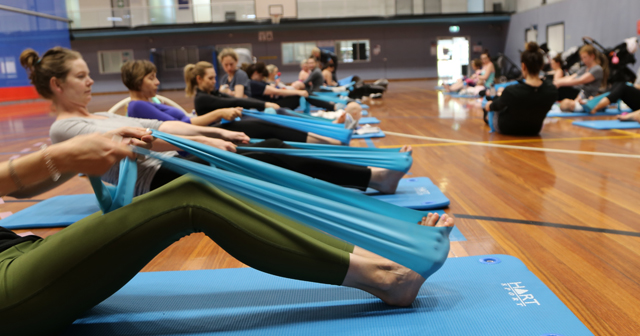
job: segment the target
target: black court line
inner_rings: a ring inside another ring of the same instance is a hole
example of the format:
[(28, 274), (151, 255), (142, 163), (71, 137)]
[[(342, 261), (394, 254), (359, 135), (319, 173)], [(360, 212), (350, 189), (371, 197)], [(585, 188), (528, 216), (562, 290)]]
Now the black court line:
[(625, 231), (601, 228), (597, 228), (585, 226), (581, 226), (544, 222), (514, 219), (495, 217), (479, 216), (460, 214), (454, 214), (455, 218), (471, 219), (489, 221), (512, 223), (556, 228), (576, 230), (603, 233), (614, 234), (628, 236), (640, 237), (640, 232)]

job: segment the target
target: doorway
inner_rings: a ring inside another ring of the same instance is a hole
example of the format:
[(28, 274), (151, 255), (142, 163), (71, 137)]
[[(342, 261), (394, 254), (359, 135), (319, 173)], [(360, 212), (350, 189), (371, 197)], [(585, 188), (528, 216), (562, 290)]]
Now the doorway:
[(451, 37), (446, 38), (438, 38), (437, 47), (437, 69), (439, 79), (457, 80), (458, 79), (469, 75), (469, 39), (466, 37)]

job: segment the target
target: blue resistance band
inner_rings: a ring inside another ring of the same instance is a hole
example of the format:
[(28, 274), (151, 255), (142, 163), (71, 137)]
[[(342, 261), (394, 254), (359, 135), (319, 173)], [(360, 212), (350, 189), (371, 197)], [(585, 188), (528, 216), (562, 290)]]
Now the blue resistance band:
[(249, 151), (288, 155), (293, 156), (318, 159), (342, 163), (368, 167), (375, 167), (388, 169), (397, 171), (408, 172), (413, 162), (410, 153), (390, 152), (374, 152), (333, 150), (303, 149), (272, 148), (252, 147), (242, 147), (242, 151)]
[(345, 99), (338, 97), (332, 97), (324, 95), (318, 95), (314, 93), (310, 98), (312, 98), (328, 102), (336, 103), (340, 103), (346, 105), (350, 102), (349, 101)]
[(489, 111), (487, 114), (487, 120), (490, 127), (490, 132), (488, 133), (494, 133), (495, 131), (494, 124), (493, 126), (494, 116), (495, 112), (493, 111)]
[[(209, 166), (174, 157), (169, 157), (141, 148), (135, 148), (135, 152), (164, 161), (163, 166), (182, 174), (191, 174), (209, 182), (232, 196), (264, 206), (306, 225), (366, 249), (414, 270), (426, 278), (438, 270), (446, 260), (449, 249), (448, 235), (452, 228), (445, 227), (429, 227), (418, 225), (424, 213), (392, 205), (320, 180), (314, 179), (288, 170), (157, 131), (153, 131), (153, 136), (171, 143), (183, 150), (202, 158), (213, 165)], [(135, 171), (124, 169), (120, 173), (119, 185), (115, 189), (120, 193), (132, 193), (135, 185)], [(125, 161), (124, 166), (136, 165), (131, 161)], [(99, 201), (104, 202), (105, 198), (98, 196)], [(228, 168), (242, 171), (237, 173)]]
[(608, 92), (603, 94), (602, 94), (591, 99), (585, 104), (582, 105), (584, 109), (585, 112), (590, 113), (603, 98), (607, 97), (610, 93)]
[(270, 122), (283, 126), (289, 127), (304, 132), (309, 132), (339, 140), (342, 144), (348, 144), (350, 141), (353, 134), (352, 130), (345, 129), (343, 124), (334, 124), (330, 121), (316, 120), (283, 115), (276, 115), (266, 114), (259, 112), (243, 110), (243, 115)]
[[(364, 151), (371, 152), (399, 152), (401, 148), (400, 147), (392, 148), (365, 147), (335, 146), (337, 145), (321, 144), (307, 143), (287, 141), (282, 141), (291, 146), (296, 148), (307, 149), (332, 150), (338, 150), (350, 152), (360, 152)], [(253, 138), (249, 141), (252, 143), (259, 143), (265, 140)]]
[(101, 209), (103, 213), (107, 213), (126, 205), (130, 204), (134, 195), (134, 188), (137, 178), (137, 162), (127, 159), (125, 159), (120, 162), (119, 181), (117, 186), (106, 185), (101, 181), (99, 177), (89, 177), (90, 182), (98, 200)]

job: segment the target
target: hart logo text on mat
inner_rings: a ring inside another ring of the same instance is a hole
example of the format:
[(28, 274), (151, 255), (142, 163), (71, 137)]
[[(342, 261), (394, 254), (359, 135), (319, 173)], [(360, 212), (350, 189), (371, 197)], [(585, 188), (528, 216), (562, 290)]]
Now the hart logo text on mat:
[(521, 282), (513, 282), (511, 283), (502, 283), (503, 288), (508, 291), (510, 296), (512, 296), (512, 300), (516, 302), (518, 306), (524, 307), (528, 305), (533, 304), (540, 305), (540, 303), (535, 299), (533, 294), (528, 293), (528, 291), (525, 286), (521, 285)]
[(419, 188), (414, 188), (417, 195), (423, 195), (430, 194), (430, 193), (428, 189), (424, 187), (417, 187)]

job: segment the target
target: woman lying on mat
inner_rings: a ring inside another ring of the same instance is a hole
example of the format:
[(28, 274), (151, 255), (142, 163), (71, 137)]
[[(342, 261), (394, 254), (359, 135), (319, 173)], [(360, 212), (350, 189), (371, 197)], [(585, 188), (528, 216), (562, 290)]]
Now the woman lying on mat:
[[(488, 103), (485, 107), (485, 122), (493, 125), (493, 129), (500, 133), (510, 135), (537, 135), (541, 131), (545, 117), (557, 99), (558, 91), (551, 82), (545, 82), (540, 79), (539, 74), (544, 62), (540, 48), (536, 43), (530, 42), (521, 56), (521, 66), (523, 75), (525, 79), (517, 84), (506, 87), (501, 95)], [(493, 111), (493, 118), (489, 120), (489, 111)]]
[[(190, 117), (177, 108), (153, 102), (158, 87), (160, 83), (156, 76), (156, 68), (154, 64), (146, 60), (138, 60), (125, 63), (121, 69), (123, 83), (129, 89), (131, 99), (127, 111), (129, 116), (134, 118), (153, 119), (163, 121), (181, 121), (200, 126), (212, 126), (230, 131), (243, 132), (251, 138), (268, 139), (272, 138), (287, 141), (334, 144), (341, 144), (338, 140), (325, 137), (311, 133), (303, 132), (261, 120), (245, 120), (229, 123), (220, 123), (222, 119), (232, 121), (242, 116), (242, 107), (236, 107), (222, 108), (202, 113), (195, 117)], [(200, 62), (195, 65), (186, 65), (185, 70), (185, 80), (187, 84), (187, 94), (192, 93), (197, 81), (198, 68), (213, 66), (206, 62)], [(215, 86), (215, 74), (211, 74), (211, 86)], [(230, 98), (234, 100), (240, 99)]]
[[(250, 139), (243, 133), (212, 127), (195, 126), (181, 121), (166, 121), (132, 118), (106, 113), (90, 114), (86, 107), (91, 99), (91, 88), (93, 81), (89, 76), (88, 67), (79, 53), (64, 48), (56, 47), (46, 52), (41, 59), (34, 50), (25, 50), (21, 56), (21, 63), (30, 74), (32, 82), (42, 97), (52, 100), (57, 119), (51, 126), (50, 135), (54, 143), (61, 142), (83, 134), (102, 133), (126, 126), (156, 129), (164, 132), (186, 138), (227, 151), (236, 152), (248, 157), (342, 186), (357, 188), (363, 190), (370, 187), (384, 193), (394, 193), (404, 173), (380, 168), (358, 166), (322, 160), (243, 150), (242, 146), (281, 148), (292, 148), (278, 139), (270, 139), (260, 143), (247, 145)], [(138, 178), (136, 185), (135, 194), (140, 195), (155, 189), (181, 176), (166, 167), (158, 160), (146, 158), (138, 161)], [(169, 156), (177, 156), (176, 148), (166, 142), (157, 140), (153, 142), (153, 151), (165, 152)], [(117, 183), (120, 167), (116, 165), (101, 178), (111, 184)], [(203, 162), (193, 156), (192, 161)], [(410, 151), (411, 147), (405, 147), (403, 151)]]
[(580, 50), (580, 56), (584, 66), (575, 74), (554, 80), (554, 85), (559, 88), (559, 100), (568, 99), (574, 99), (579, 96), (580, 92), (584, 91), (584, 97), (594, 97), (598, 95), (600, 87), (605, 87), (607, 83), (607, 79), (609, 75), (608, 61), (607, 57), (590, 45), (585, 45)]
[[(425, 279), (417, 273), (394, 262), (320, 232), (249, 201), (235, 198), (204, 182), (185, 176), (152, 192), (134, 199), (133, 203), (103, 215), (98, 212), (44, 239), (33, 235), (22, 237), (0, 226), (0, 323), (3, 335), (58, 335), (87, 311), (112, 295), (126, 284), (159, 253), (183, 237), (196, 232), (203, 232), (239, 261), (263, 272), (294, 279), (356, 288), (369, 292), (392, 306), (408, 306), (414, 301)], [(60, 184), (79, 173), (94, 176), (103, 174), (121, 159), (136, 157), (127, 144), (142, 145), (153, 141), (148, 132), (139, 128), (122, 128), (108, 133), (83, 135), (8, 162), (0, 162), (0, 196), (10, 195), (30, 197)], [(35, 54), (25, 59), (29, 68), (36, 69), (31, 78), (37, 85), (39, 93), (54, 100), (56, 108), (65, 103), (60, 97), (87, 94), (89, 86), (79, 86), (72, 83), (87, 81), (87, 75), (73, 72), (71, 77), (54, 70), (52, 58), (63, 60), (69, 55), (56, 49), (46, 53), (41, 63)], [(434, 232), (433, 239), (423, 243), (432, 247), (436, 262), (443, 262), (448, 250), (448, 239)], [(453, 226), (453, 219), (446, 215), (430, 214), (419, 223), (425, 226)], [(50, 71), (60, 76), (49, 78), (43, 74)]]

